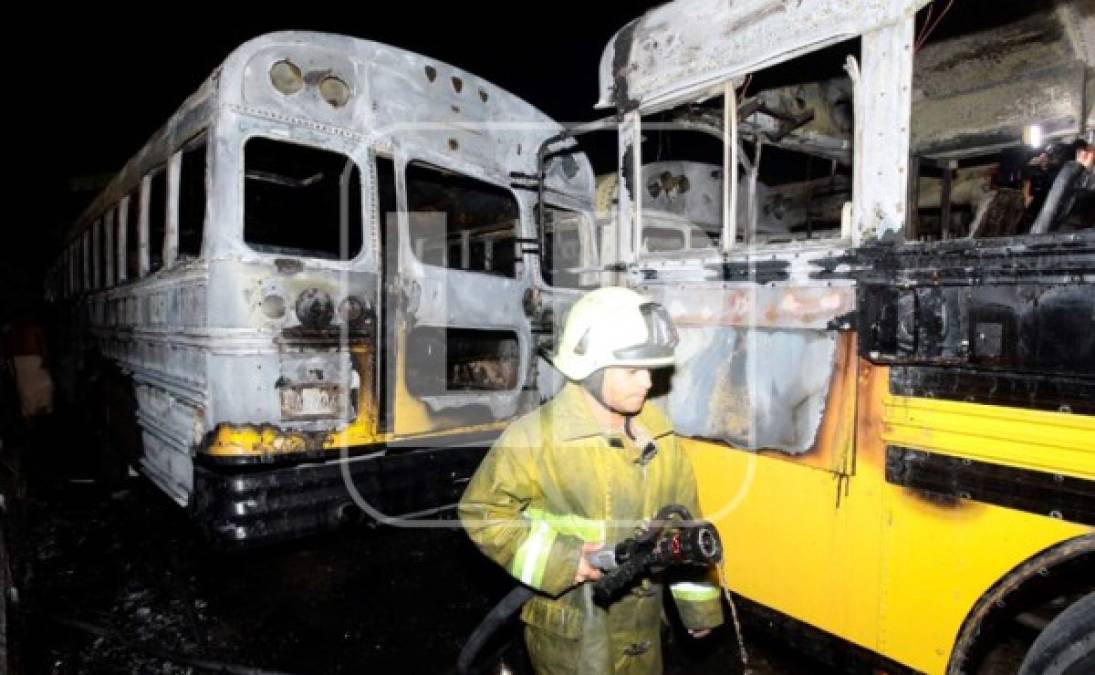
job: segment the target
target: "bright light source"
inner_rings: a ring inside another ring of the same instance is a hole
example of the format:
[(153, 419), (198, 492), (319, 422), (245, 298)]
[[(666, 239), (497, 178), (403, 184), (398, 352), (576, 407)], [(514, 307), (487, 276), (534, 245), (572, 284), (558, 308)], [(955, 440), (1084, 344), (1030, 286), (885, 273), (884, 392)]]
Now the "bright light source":
[(1028, 125), (1023, 132), (1023, 141), (1030, 146), (1034, 148), (1038, 148), (1042, 146), (1044, 138), (1042, 128), (1038, 125)]

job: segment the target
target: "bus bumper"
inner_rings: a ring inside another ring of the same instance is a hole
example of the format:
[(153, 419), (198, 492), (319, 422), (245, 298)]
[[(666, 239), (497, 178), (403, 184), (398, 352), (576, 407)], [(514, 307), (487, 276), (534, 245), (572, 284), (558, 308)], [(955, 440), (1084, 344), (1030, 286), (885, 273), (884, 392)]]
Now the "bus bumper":
[(445, 517), (459, 498), (490, 444), (470, 446), (420, 449), (408, 448), (355, 451), (354, 456), (275, 467), (227, 467), (213, 463), (195, 465), (192, 513), (203, 533), (219, 548), (242, 548), (289, 539), (363, 521), (396, 524), (400, 518)]

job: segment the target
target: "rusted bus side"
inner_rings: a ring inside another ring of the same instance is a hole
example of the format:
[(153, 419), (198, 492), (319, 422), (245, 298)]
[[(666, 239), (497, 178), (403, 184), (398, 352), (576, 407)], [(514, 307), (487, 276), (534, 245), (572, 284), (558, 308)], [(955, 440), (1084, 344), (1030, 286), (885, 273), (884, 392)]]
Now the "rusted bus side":
[[(768, 446), (750, 448), (725, 441), (727, 446), (743, 452), (754, 452), (760, 456), (784, 460), (838, 474), (850, 476), (854, 474), (855, 446), (855, 425), (856, 397), (854, 392), (857, 366), (856, 341), (854, 333), (839, 333), (836, 338), (832, 369), (824, 395), (823, 409), (819, 416), (816, 431), (809, 446), (796, 453), (787, 449)], [(729, 410), (724, 397), (713, 397), (703, 413), (716, 420), (724, 420), (733, 413)], [(704, 436), (691, 436), (698, 441)]]
[[(662, 400), (679, 433), (690, 438), (718, 440), (738, 450), (786, 460), (839, 474), (852, 475), (854, 467), (857, 349), (856, 332), (836, 329), (854, 306), (854, 288), (846, 286), (812, 288), (774, 285), (764, 287), (721, 289), (706, 287), (648, 287), (644, 289), (666, 304), (683, 339), (668, 395)], [(742, 367), (741, 362), (755, 359), (762, 349), (764, 362)], [(705, 346), (699, 349), (689, 346), (699, 338)], [(811, 342), (823, 345), (822, 349), (811, 348)], [(792, 363), (788, 369), (776, 363)]]

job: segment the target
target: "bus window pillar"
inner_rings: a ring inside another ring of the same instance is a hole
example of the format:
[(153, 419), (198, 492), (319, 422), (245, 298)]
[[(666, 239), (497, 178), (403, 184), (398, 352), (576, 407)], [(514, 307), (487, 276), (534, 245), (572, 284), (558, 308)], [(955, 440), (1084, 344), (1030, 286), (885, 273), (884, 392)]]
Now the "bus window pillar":
[(104, 216), (104, 229), (103, 234), (104, 238), (103, 259), (105, 270), (104, 283), (104, 287), (110, 287), (114, 285), (115, 281), (115, 277), (114, 256), (116, 251), (114, 242), (115, 214), (115, 208), (110, 208)]
[(103, 242), (103, 219), (101, 218), (93, 223), (92, 230), (92, 263), (93, 267), (92, 276), (92, 289), (97, 290), (103, 288), (104, 273), (102, 260)]
[(166, 222), (162, 255), (164, 268), (171, 266), (177, 258), (179, 233), (179, 192), (182, 158), (182, 151), (178, 151), (172, 155), (168, 163), (167, 169)]
[(848, 70), (854, 85), (855, 130), (853, 172), (853, 244), (857, 246), (865, 242), (900, 234), (904, 229), (908, 196), (908, 169), (913, 53), (913, 14), (897, 22), (863, 35), (861, 43), (861, 66), (857, 68), (853, 59), (849, 59)]
[(641, 117), (638, 109), (623, 115), (618, 128), (618, 163), (619, 169), (618, 192), (618, 215), (616, 231), (616, 251), (615, 260), (609, 262), (626, 264), (635, 262), (637, 249), (641, 234), (641, 192), (642, 173), (641, 138)]
[(139, 276), (143, 277), (148, 274), (150, 267), (149, 244), (149, 219), (151, 180), (151, 176), (144, 176), (141, 181), (139, 204), (138, 244), (139, 266)]
[(116, 242), (117, 282), (124, 282), (127, 278), (127, 268), (128, 262), (126, 258), (127, 245), (128, 241), (128, 228), (129, 202), (131, 197), (127, 195), (121, 199), (118, 209)]
[(732, 80), (727, 80), (724, 84), (723, 106), (724, 110), (723, 127), (723, 175), (728, 184), (728, 189), (723, 189), (723, 216), (721, 228), (721, 250), (728, 253), (736, 243), (738, 192), (738, 121), (736, 92)]
[(91, 234), (90, 230), (85, 230), (82, 237), (82, 263), (83, 281), (82, 290), (86, 292), (92, 288), (92, 269), (91, 265), (92, 261)]

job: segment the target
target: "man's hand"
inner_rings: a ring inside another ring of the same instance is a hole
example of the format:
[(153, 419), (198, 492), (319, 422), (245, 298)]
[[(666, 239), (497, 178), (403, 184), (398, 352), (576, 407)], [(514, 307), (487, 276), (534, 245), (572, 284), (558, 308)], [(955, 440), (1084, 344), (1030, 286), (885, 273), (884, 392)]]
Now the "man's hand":
[(599, 580), (602, 576), (602, 572), (598, 569), (592, 566), (587, 559), (587, 555), (601, 549), (602, 545), (598, 543), (586, 543), (583, 544), (577, 570), (574, 579), (574, 584), (580, 584), (589, 581), (594, 581)]
[(705, 629), (689, 629), (688, 631), (690, 636), (695, 639), (701, 639), (707, 636), (711, 633), (712, 629), (707, 628)]

